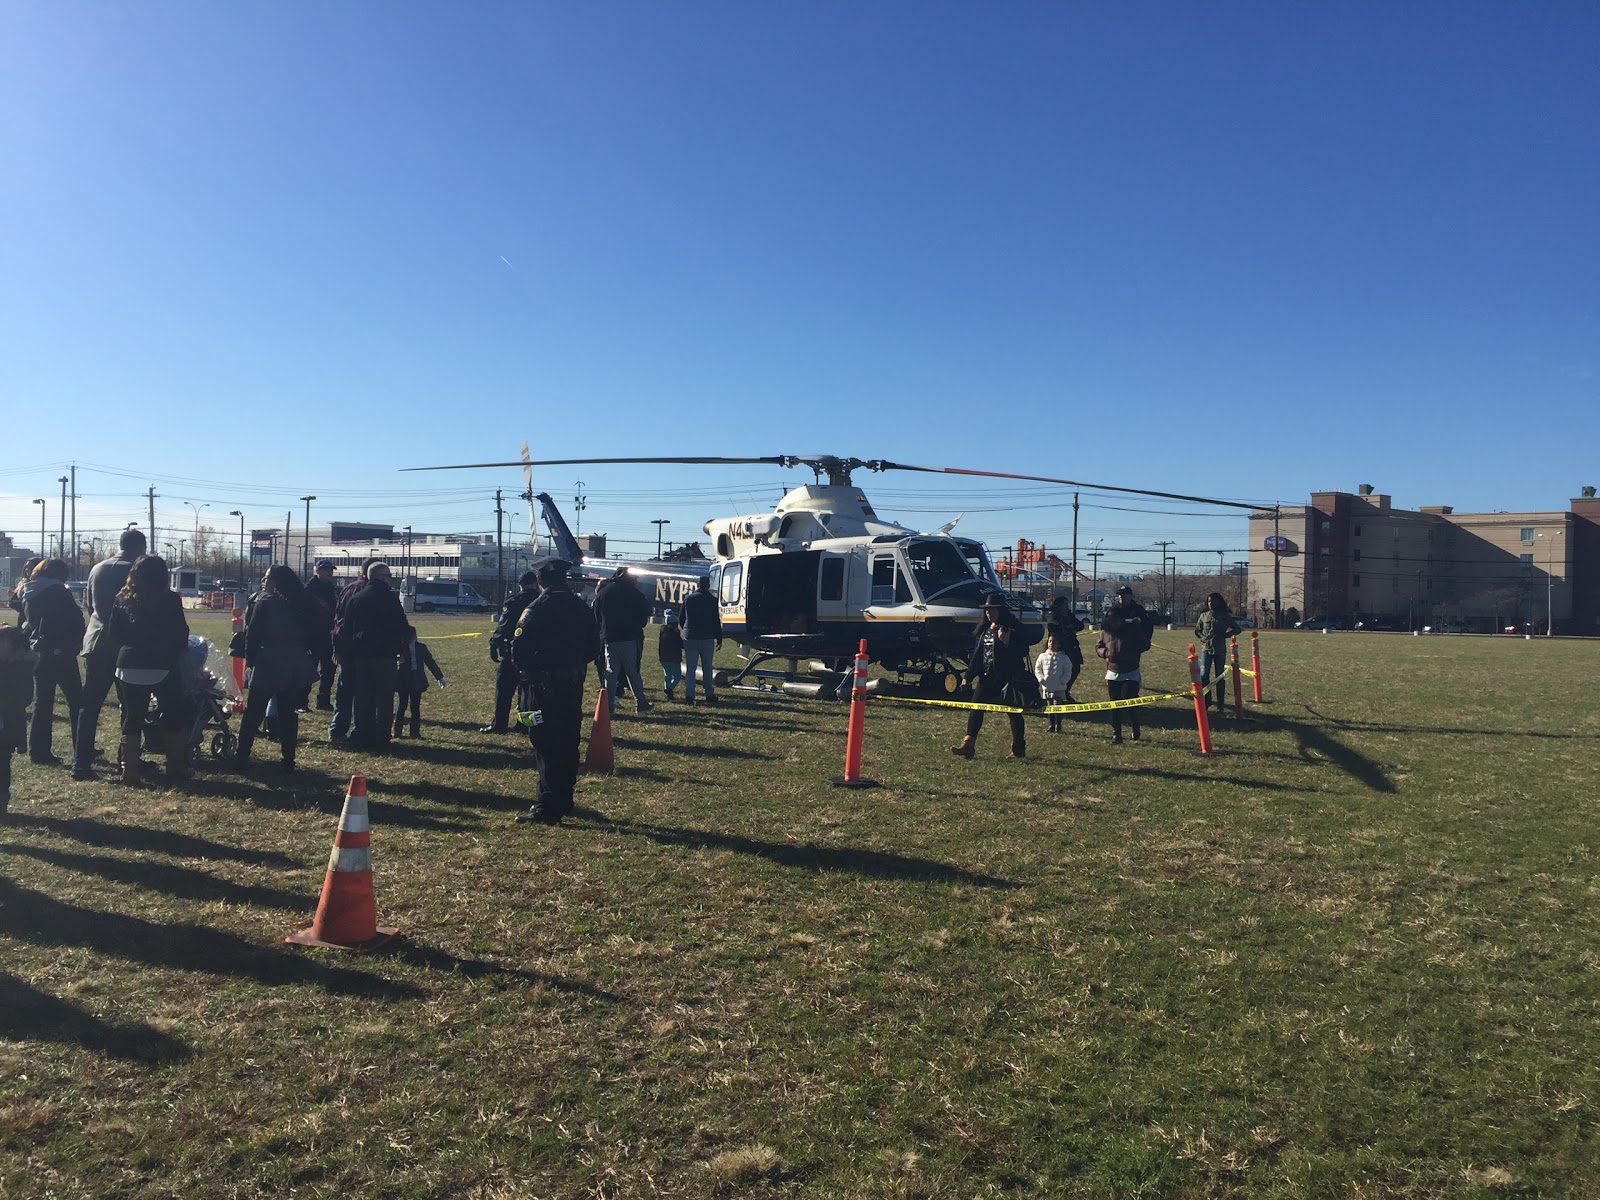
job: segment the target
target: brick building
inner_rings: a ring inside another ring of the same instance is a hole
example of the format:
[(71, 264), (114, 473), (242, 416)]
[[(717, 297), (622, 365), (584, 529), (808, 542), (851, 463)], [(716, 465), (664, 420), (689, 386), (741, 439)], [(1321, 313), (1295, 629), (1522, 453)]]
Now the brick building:
[[(1275, 594), (1283, 611), (1407, 628), (1428, 624), (1460, 625), (1481, 633), (1529, 623), (1542, 631), (1552, 618), (1555, 632), (1600, 636), (1600, 502), (1591, 486), (1564, 511), (1457, 513), (1448, 505), (1394, 508), (1390, 497), (1365, 484), (1354, 494), (1341, 491), (1313, 492), (1307, 505), (1251, 513), (1249, 576), (1252, 610), (1270, 613)], [(1266, 548), (1273, 536), (1286, 539), (1286, 551), (1276, 555)]]

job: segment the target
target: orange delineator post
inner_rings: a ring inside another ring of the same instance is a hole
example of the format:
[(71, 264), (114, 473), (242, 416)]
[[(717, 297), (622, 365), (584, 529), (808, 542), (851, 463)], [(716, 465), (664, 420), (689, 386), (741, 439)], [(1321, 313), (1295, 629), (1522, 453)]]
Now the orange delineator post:
[(848, 728), (844, 775), (830, 780), (834, 785), (859, 788), (877, 786), (874, 781), (862, 779), (860, 773), (864, 728), (868, 658), (867, 640), (861, 638), (855, 663)]
[(1237, 635), (1230, 638), (1230, 662), (1232, 681), (1234, 719), (1243, 719), (1241, 676)]
[[(240, 693), (243, 694), (244, 686), (245, 660), (241, 657), (234, 656), (231, 661), (233, 676)], [(231, 630), (234, 635), (238, 635), (243, 629), (244, 609), (235, 607), (231, 612)]]
[(610, 715), (610, 702), (608, 690), (602, 686), (599, 692), (586, 751), (584, 766), (585, 773), (611, 774), (614, 769), (614, 751)]
[(1252, 676), (1253, 702), (1260, 704), (1263, 700), (1263, 690), (1259, 641), (1259, 632), (1252, 629), (1251, 636)]
[(1207, 697), (1201, 683), (1200, 666), (1195, 645), (1190, 643), (1188, 653), (1192, 689), (1200, 746), (1201, 756), (1209, 756), (1212, 752), (1212, 747), (1208, 715)]
[(311, 927), (286, 937), (287, 943), (360, 951), (378, 948), (398, 934), (397, 928), (377, 927), (370, 846), (370, 832), (365, 776), (353, 775), (350, 780), (317, 910)]

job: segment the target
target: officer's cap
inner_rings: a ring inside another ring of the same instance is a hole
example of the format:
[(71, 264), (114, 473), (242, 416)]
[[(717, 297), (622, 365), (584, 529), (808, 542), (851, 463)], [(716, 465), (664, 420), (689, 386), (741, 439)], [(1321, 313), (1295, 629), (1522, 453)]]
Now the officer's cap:
[(519, 576), (517, 581), (519, 586), (524, 589), (532, 588), (536, 583), (538, 579), (538, 573), (531, 569), (524, 572)]
[(542, 584), (560, 583), (565, 581), (570, 570), (570, 564), (564, 560), (552, 559), (541, 564), (537, 570), (537, 578)]

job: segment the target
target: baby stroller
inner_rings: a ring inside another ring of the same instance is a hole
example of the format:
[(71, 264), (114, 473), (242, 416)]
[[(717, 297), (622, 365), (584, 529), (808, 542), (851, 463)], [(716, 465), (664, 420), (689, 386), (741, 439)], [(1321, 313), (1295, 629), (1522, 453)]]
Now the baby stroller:
[[(229, 727), (229, 715), (240, 710), (241, 695), (227, 661), (212, 641), (191, 634), (181, 664), (186, 699), (190, 710), (185, 741), (187, 763), (192, 767), (198, 764), (208, 749), (212, 759), (230, 760), (237, 751), (237, 736)], [(151, 709), (146, 715), (142, 731), (144, 749), (155, 752), (161, 748), (163, 735), (158, 722), (155, 697), (151, 697)]]

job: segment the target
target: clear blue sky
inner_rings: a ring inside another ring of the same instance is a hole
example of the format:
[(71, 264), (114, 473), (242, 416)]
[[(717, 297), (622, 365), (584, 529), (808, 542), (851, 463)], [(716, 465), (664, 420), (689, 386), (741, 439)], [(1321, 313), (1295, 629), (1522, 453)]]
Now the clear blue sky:
[[(220, 525), (273, 524), (315, 492), (314, 522), (340, 515), (438, 530), (493, 530), (492, 489), (520, 490), (518, 471), (399, 475), (401, 466), (511, 459), (525, 437), (537, 456), (828, 453), (1049, 475), (1250, 500), (1302, 501), (1310, 490), (1373, 483), (1403, 506), (1450, 502), (1462, 511), (1560, 508), (1600, 471), (1600, 6), (1580, 3), (812, 3), (237, 3), (5, 0), (0, 28), (0, 529), (37, 541), (40, 495), (55, 529), (63, 466), (79, 463), (79, 528), (143, 522), (142, 490), (154, 483), (162, 526)], [(747, 468), (657, 470), (541, 470), (534, 484), (568, 500), (585, 480), (584, 527), (651, 550), (658, 515), (678, 541), (710, 516), (761, 509), (806, 474)], [(878, 475), (861, 480), (884, 513), (931, 527), (964, 510), (963, 533), (1067, 546), (1072, 522), (1058, 490)], [(1241, 518), (1126, 512), (1127, 500), (1085, 495), (1080, 541), (1244, 548)]]

